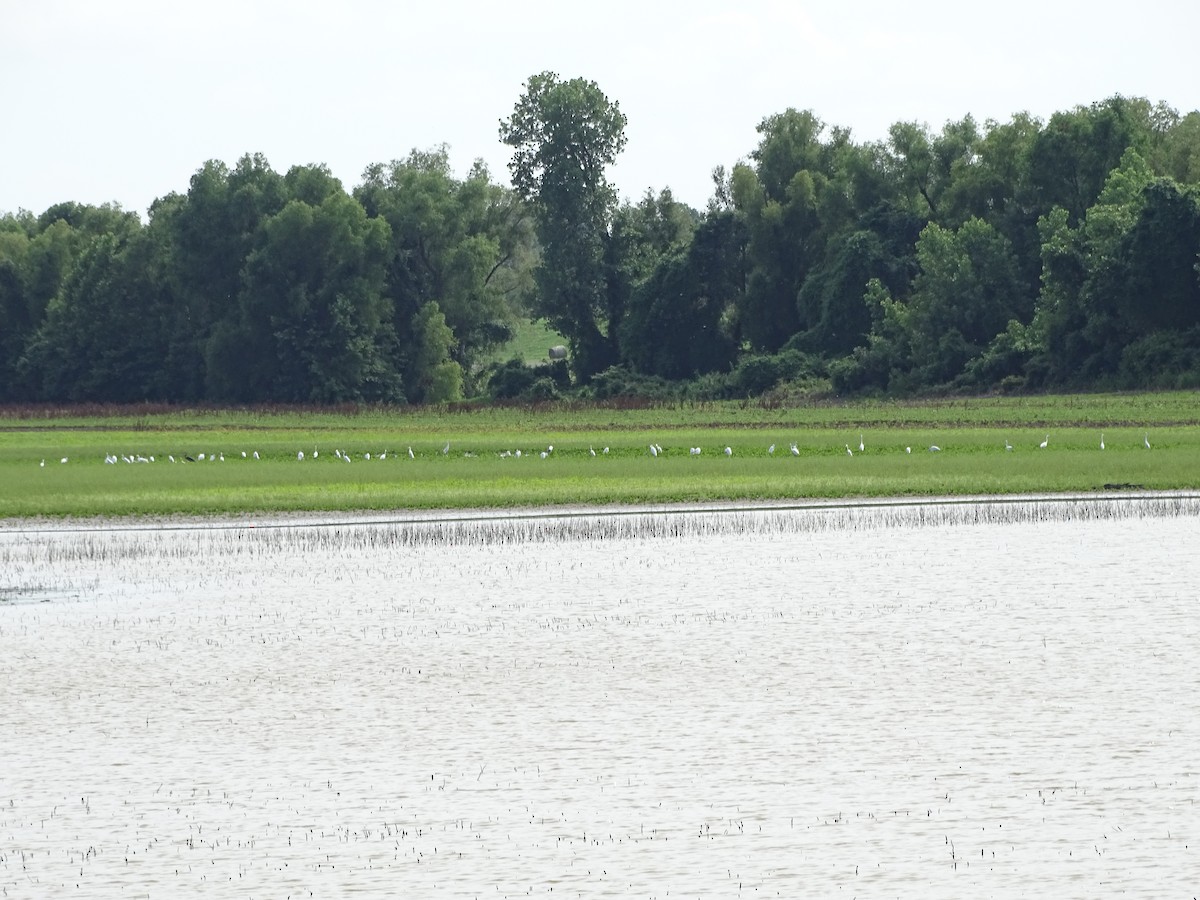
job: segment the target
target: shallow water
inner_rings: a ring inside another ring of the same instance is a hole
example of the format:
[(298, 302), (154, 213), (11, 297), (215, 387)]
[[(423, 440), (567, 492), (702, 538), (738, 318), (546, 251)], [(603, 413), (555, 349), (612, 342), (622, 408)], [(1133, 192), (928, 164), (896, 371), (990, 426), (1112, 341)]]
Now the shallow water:
[(922, 508), (631, 516), (421, 525), (394, 523), (126, 532), (0, 533), (0, 885), (8, 897), (190, 896), (830, 896), (1192, 896), (1200, 879), (1199, 676), (1194, 658), (1200, 627), (1200, 517), (1193, 508), (1141, 508), (1110, 517), (1086, 505), (999, 512), (984, 505), (944, 515)]

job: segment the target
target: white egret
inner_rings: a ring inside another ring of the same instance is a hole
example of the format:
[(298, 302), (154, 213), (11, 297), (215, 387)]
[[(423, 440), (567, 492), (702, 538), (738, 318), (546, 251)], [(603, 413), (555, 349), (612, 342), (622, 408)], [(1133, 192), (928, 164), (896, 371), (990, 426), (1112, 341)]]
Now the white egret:
[(173, 455), (169, 455), (168, 458), (173, 465), (176, 461)]
[(1010, 442), (1006, 439), (1005, 442), (1005, 450), (1008, 451), (1012, 451), (1013, 447)]
[(768, 454), (772, 456), (775, 452), (775, 444), (771, 444), (768, 449)]
[(407, 449), (408, 455), (410, 459), (411, 459), (415, 458), (414, 453), (410, 445)]
[(519, 449), (517, 449), (514, 454), (516, 458), (521, 458), (522, 456), (522, 451)]
[[(302, 461), (305, 459), (305, 455), (303, 451), (298, 451), (297, 456), (297, 461)], [(203, 459), (203, 455), (201, 455), (200, 459)]]
[(649, 445), (649, 450), (652, 457), (657, 457), (659, 452), (657, 446), (653, 443)]
[(853, 452), (847, 443), (845, 447), (847, 455), (851, 456), (852, 457), (853, 456)]
[(204, 461), (206, 458), (205, 453), (201, 452), (200, 454), (199, 452), (198, 457), (197, 457), (199, 461)]
[(450, 443), (451, 442), (447, 441), (442, 450), (442, 455), (448, 455), (450, 448)]
[(589, 447), (589, 452), (590, 456), (595, 457), (596, 455), (596, 451), (595, 453), (594, 447)]
[(364, 455), (364, 459), (368, 461), (372, 460), (371, 459), (371, 455), (370, 452), (366, 452)]
[(1100, 448), (1102, 451), (1105, 450), (1105, 445), (1103, 432), (1100, 437)]
[(1043, 449), (1047, 448), (1048, 444), (1048, 433), (1045, 439), (1039, 445), (1040, 448)]
[(247, 458), (247, 452), (243, 450), (242, 452), (241, 450), (241, 456), (243, 459)]
[(906, 446), (906, 452), (907, 454), (911, 454), (911, 446)]
[(941, 452), (941, 448), (936, 445), (932, 445), (928, 448), (930, 452)]
[(540, 454), (540, 458), (544, 460), (548, 457), (548, 452), (546, 451), (541, 451)]
[(861, 452), (865, 452), (865, 446), (862, 433), (860, 433), (860, 437), (859, 450)]
[(727, 456), (732, 456), (733, 452), (731, 447), (730, 446), (726, 446), (724, 450), (724, 454)]
[(43, 468), (45, 467), (45, 459), (43, 458), (40, 463), (40, 467)]
[(606, 455), (609, 453), (609, 449), (607, 446), (603, 448), (602, 453), (602, 454)]
[(255, 460), (259, 460), (260, 458), (259, 454), (257, 450), (255, 450), (252, 455)]
[(1144, 437), (1144, 445), (1147, 450), (1151, 449), (1151, 445), (1148, 439), (1148, 432)]
[(790, 451), (793, 456), (799, 456), (800, 454), (796, 443), (792, 443), (790, 447)]

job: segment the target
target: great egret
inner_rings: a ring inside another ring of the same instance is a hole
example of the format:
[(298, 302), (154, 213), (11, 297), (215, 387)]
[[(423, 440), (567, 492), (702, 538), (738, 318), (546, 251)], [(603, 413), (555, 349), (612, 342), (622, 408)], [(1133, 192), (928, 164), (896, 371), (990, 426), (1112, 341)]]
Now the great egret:
[(655, 444), (650, 444), (649, 447), (650, 453), (652, 457), (658, 457), (658, 450)]
[(727, 456), (732, 456), (733, 451), (731, 447), (730, 446), (726, 446), (724, 450), (724, 454)]
[(260, 458), (259, 454), (257, 450), (255, 450), (252, 455), (255, 460), (259, 460)]
[(40, 463), (40, 467), (43, 468), (45, 467), (45, 459), (43, 458)]
[(60, 463), (65, 465), (68, 461), (68, 457), (64, 457), (60, 459)]
[(1010, 442), (1006, 439), (1005, 442), (1005, 450), (1008, 451), (1012, 451), (1013, 447)]
[(906, 446), (906, 452), (907, 454), (911, 454), (911, 446)]
[(364, 452), (364, 458), (366, 461), (370, 461), (372, 457), (370, 452), (366, 452), (365, 454)]
[(865, 452), (865, 446), (862, 433), (860, 433), (860, 437), (859, 452)]
[(1151, 449), (1151, 445), (1148, 439), (1148, 433), (1144, 437), (1144, 445), (1147, 450)]
[(590, 456), (595, 457), (596, 455), (596, 451), (595, 453), (594, 447), (589, 447), (589, 452)]
[[(297, 461), (302, 461), (305, 459), (305, 455), (303, 451), (298, 451), (297, 456)], [(201, 454), (200, 459), (204, 458), (203, 454)]]
[(407, 449), (409, 458), (411, 459), (415, 458), (414, 453), (410, 445)]
[(792, 443), (790, 447), (790, 451), (793, 456), (799, 456), (800, 453), (796, 444)]
[(768, 454), (772, 456), (775, 452), (775, 448), (776, 450), (775, 444), (771, 444), (768, 449)]
[(1103, 432), (1100, 437), (1100, 448), (1102, 451), (1105, 450), (1105, 445)]
[(450, 447), (450, 443), (448, 441), (444, 446), (442, 450), (442, 455), (448, 455)]
[(1040, 448), (1043, 449), (1047, 448), (1048, 444), (1048, 433), (1045, 439), (1039, 445)]
[(932, 445), (928, 448), (930, 452), (941, 452), (941, 448), (936, 445)]
[(851, 456), (852, 457), (853, 456), (853, 452), (847, 443), (845, 447), (847, 455)]

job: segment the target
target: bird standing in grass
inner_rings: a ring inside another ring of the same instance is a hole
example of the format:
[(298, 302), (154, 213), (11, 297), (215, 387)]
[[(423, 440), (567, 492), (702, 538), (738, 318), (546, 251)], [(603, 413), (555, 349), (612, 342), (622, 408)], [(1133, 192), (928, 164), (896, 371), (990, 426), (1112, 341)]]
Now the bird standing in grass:
[(1039, 449), (1046, 449), (1048, 445), (1048, 433), (1045, 439), (1039, 445)]
[(1148, 439), (1148, 433), (1144, 437), (1144, 445), (1147, 450), (1151, 449), (1151, 445)]

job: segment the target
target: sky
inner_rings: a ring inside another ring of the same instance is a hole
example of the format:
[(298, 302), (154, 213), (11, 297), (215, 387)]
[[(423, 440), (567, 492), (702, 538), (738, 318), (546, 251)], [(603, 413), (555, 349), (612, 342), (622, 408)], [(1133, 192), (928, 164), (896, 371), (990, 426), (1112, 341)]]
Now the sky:
[(607, 0), (595, 3), (445, 0), (417, 4), (368, 0), (206, 0), (0, 0), (0, 83), (4, 86), (0, 124), (0, 212), (41, 211), (58, 202), (115, 203), (144, 215), (156, 197), (187, 190), (190, 177), (210, 158), (232, 164), (246, 153), (262, 153), (279, 173), (295, 165), (324, 164), (352, 191), (367, 166), (445, 144), (458, 176), (481, 158), (497, 181), (507, 184), (509, 152), (497, 135), (531, 75), (547, 70), (594, 81), (627, 115), (627, 145), (609, 179), (630, 200), (669, 187), (677, 199), (702, 209), (712, 193), (711, 169), (745, 160), (758, 144), (757, 124), (790, 107), (810, 110), (828, 126), (848, 127), (857, 142), (880, 140), (895, 121), (925, 122), (935, 129), (969, 114), (982, 123), (1028, 112), (1040, 118), (1119, 94), (1164, 102), (1183, 113), (1200, 109), (1200, 4), (1181, 0), (1145, 0), (1135, 5), (1049, 0), (978, 4), (924, 0), (905, 2)]

